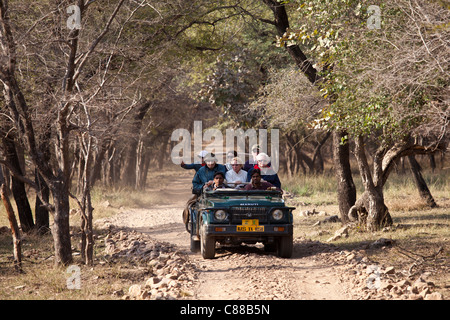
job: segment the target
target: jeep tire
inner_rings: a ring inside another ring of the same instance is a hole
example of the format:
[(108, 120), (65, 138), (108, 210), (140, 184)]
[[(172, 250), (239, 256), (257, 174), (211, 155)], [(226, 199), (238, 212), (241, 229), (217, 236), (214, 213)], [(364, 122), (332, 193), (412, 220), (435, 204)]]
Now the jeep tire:
[(195, 240), (193, 235), (190, 235), (190, 248), (191, 252), (196, 253), (200, 251), (200, 241), (196, 240)]
[(200, 250), (203, 258), (206, 259), (213, 259), (215, 255), (215, 238), (212, 236), (207, 236), (205, 230), (206, 232), (206, 227), (204, 224), (201, 228), (200, 239)]
[(293, 237), (291, 234), (290, 236), (286, 236), (282, 237), (279, 238), (277, 244), (277, 253), (279, 257), (284, 258), (289, 258), (292, 256), (293, 246)]

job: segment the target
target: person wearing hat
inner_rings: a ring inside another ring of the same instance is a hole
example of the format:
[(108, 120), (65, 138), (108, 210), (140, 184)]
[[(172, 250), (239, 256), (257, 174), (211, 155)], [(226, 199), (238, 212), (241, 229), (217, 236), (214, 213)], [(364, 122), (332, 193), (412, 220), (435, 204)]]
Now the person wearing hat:
[(242, 160), (238, 157), (234, 157), (231, 161), (230, 165), (231, 165), (232, 169), (227, 171), (225, 177), (226, 181), (230, 184), (234, 184), (235, 188), (239, 189), (244, 187), (244, 184), (247, 180), (247, 172), (242, 169), (243, 165), (242, 164)]
[(208, 153), (207, 151), (203, 150), (197, 155), (201, 160), (201, 162), (200, 163), (196, 162), (191, 164), (186, 164), (182, 161), (180, 165), (183, 168), (189, 170), (189, 169), (193, 169), (197, 172), (201, 167), (205, 166), (204, 158)]
[(224, 183), (225, 178), (225, 174), (223, 172), (219, 171), (218, 171), (214, 174), (214, 178), (213, 181), (210, 181), (205, 184), (203, 188), (204, 191), (213, 191), (217, 189), (227, 188), (229, 187), (228, 185)]
[(281, 183), (279, 178), (277, 174), (270, 165), (270, 158), (267, 154), (263, 153), (259, 153), (256, 158), (257, 162), (257, 164), (252, 168), (248, 171), (247, 180), (250, 181), (251, 179), (253, 170), (258, 169), (261, 171), (261, 178), (278, 188), (281, 189)]
[(202, 158), (203, 165), (199, 167), (192, 181), (193, 185), (193, 195), (187, 202), (184, 210), (183, 211), (183, 220), (188, 232), (189, 215), (189, 211), (192, 206), (196, 203), (199, 195), (202, 191), (205, 184), (209, 182), (214, 182), (214, 176), (216, 172), (221, 172), (225, 175), (226, 170), (225, 166), (217, 163), (217, 159), (213, 153), (209, 153), (204, 150), (197, 155)]
[(225, 164), (227, 171), (232, 170), (232, 168), (231, 161), (238, 156), (238, 155), (237, 151), (233, 150), (232, 151), (228, 151), (226, 154), (227, 162)]
[(208, 153), (204, 158), (206, 165), (199, 169), (192, 180), (194, 192), (201, 192), (201, 191), (206, 183), (213, 183), (215, 173), (221, 171), (225, 177), (226, 170), (226, 166), (217, 163), (217, 159), (213, 153)]
[(253, 166), (257, 163), (256, 158), (260, 151), (260, 146), (256, 144), (254, 145), (253, 145), (251, 149), (252, 155), (252, 159), (247, 160), (244, 165), (243, 170), (248, 172), (249, 170), (253, 168)]

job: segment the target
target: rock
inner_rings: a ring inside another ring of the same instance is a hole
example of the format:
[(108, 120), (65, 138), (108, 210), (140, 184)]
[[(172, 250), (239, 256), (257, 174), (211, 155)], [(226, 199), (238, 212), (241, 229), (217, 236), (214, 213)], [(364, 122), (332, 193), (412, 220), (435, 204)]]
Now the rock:
[(381, 238), (377, 240), (370, 245), (371, 248), (380, 248), (393, 245), (394, 244), (394, 240), (391, 239)]
[(426, 295), (430, 293), (430, 290), (427, 286), (426, 288), (422, 290), (419, 294), (420, 295), (424, 298), (426, 297)]
[(167, 261), (170, 257), (170, 255), (161, 253), (158, 258), (159, 258), (159, 260), (163, 261)]
[(395, 274), (395, 268), (391, 266), (392, 267), (387, 267), (384, 272), (386, 274)]
[(150, 278), (146, 281), (145, 286), (147, 286), (151, 288), (155, 288), (153, 287), (161, 281), (161, 279), (157, 277), (153, 277), (151, 278)]
[(396, 283), (396, 284), (398, 287), (405, 288), (411, 285), (409, 281), (407, 280), (402, 280)]
[(115, 296), (120, 297), (124, 295), (124, 293), (122, 289), (117, 290), (113, 291), (112, 295)]
[(348, 232), (349, 226), (344, 226), (335, 232), (334, 236), (328, 239), (327, 242), (335, 241), (336, 240), (344, 236), (344, 237), (348, 237)]
[(145, 299), (149, 299), (151, 295), (151, 293), (149, 291), (145, 290), (143, 290), (140, 295), (139, 298), (145, 300)]
[(176, 273), (170, 273), (164, 276), (169, 279), (176, 280), (178, 278), (178, 274)]
[(127, 235), (125, 232), (121, 231), (120, 231), (118, 236), (118, 240), (121, 241), (122, 241), (126, 240), (128, 236)]
[(313, 226), (317, 226), (325, 223), (333, 223), (340, 222), (339, 216), (335, 215), (333, 216), (328, 217), (321, 221), (317, 221)]
[(111, 239), (107, 238), (109, 239), (105, 239), (105, 253), (107, 254), (111, 254), (111, 255), (117, 252), (119, 250), (116, 247), (115, 241)]
[(423, 300), (423, 297), (421, 295), (417, 294), (413, 294), (415, 293), (411, 294), (408, 297), (409, 300)]
[(384, 281), (382, 282), (381, 283), (380, 289), (382, 290), (386, 290), (388, 291), (390, 290), (394, 287), (391, 283), (385, 282)]
[(160, 279), (162, 280), (152, 285), (151, 286), (152, 289), (160, 289), (168, 286), (168, 284), (170, 280), (171, 279), (166, 278), (162, 278), (164, 279)]
[(130, 285), (129, 291), (129, 295), (132, 297), (139, 297), (141, 294), (141, 286), (139, 284), (135, 284), (131, 286)]
[(428, 284), (421, 278), (419, 278), (413, 283), (412, 288), (413, 293), (418, 293), (422, 291), (426, 288), (428, 288)]
[(356, 255), (354, 253), (350, 253), (346, 258), (347, 261), (350, 261), (354, 259)]
[(438, 292), (432, 292), (434, 293), (430, 293), (425, 296), (424, 300), (444, 300), (444, 298), (442, 294)]
[(313, 212), (309, 210), (305, 210), (300, 212), (300, 216), (305, 217), (311, 216), (313, 213)]
[(340, 220), (338, 216), (337, 215), (333, 215), (328, 217), (323, 220), (323, 223), (333, 223), (340, 222)]
[(102, 207), (107, 208), (111, 206), (110, 202), (107, 200), (106, 200), (102, 202), (101, 205)]

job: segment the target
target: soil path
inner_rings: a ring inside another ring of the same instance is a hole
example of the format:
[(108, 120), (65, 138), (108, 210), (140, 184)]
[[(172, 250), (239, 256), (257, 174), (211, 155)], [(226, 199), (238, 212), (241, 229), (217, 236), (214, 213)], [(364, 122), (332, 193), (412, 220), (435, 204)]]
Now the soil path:
[(345, 284), (340, 280), (337, 267), (325, 259), (321, 259), (321, 253), (324, 247), (319, 244), (313, 245), (303, 243), (294, 237), (294, 251), (292, 259), (282, 259), (264, 252), (262, 245), (218, 248), (215, 259), (207, 260), (203, 259), (199, 253), (191, 253), (189, 249), (189, 235), (186, 231), (181, 217), (184, 206), (190, 196), (192, 173), (188, 174), (181, 174), (174, 183), (170, 184), (170, 189), (149, 190), (149, 192), (158, 192), (164, 196), (166, 204), (147, 209), (135, 209), (127, 210), (113, 217), (109, 218), (107, 222), (119, 227), (126, 227), (149, 235), (157, 240), (171, 243), (184, 252), (188, 254), (193, 263), (197, 266), (198, 276), (194, 287), (193, 298), (200, 300), (208, 299), (213, 300), (243, 299), (247, 300), (294, 299), (317, 299), (336, 300), (351, 299)]

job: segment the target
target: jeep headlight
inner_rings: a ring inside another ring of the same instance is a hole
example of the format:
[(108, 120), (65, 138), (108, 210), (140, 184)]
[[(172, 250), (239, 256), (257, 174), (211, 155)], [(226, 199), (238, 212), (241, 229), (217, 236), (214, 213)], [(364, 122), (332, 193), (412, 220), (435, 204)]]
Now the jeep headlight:
[(216, 210), (214, 214), (214, 218), (218, 221), (222, 221), (226, 219), (227, 215), (226, 211), (222, 210)]
[(279, 209), (277, 209), (272, 212), (272, 216), (274, 220), (279, 220), (283, 218), (283, 211)]

